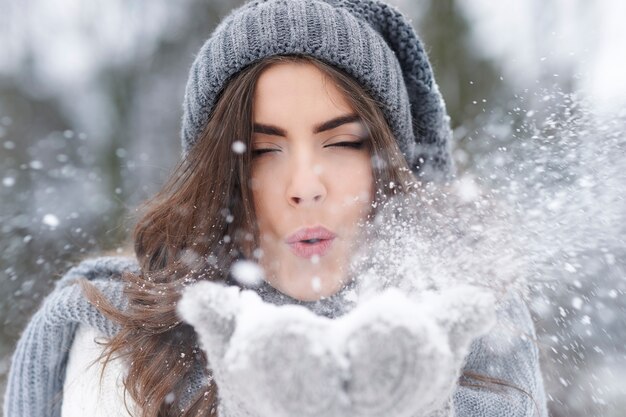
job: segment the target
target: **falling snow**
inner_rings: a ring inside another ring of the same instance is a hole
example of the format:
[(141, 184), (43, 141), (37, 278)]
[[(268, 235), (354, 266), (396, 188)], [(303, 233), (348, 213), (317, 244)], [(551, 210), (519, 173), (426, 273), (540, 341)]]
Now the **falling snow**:
[(241, 141), (236, 141), (232, 143), (232, 151), (238, 154), (242, 154), (244, 153), (246, 149), (246, 145)]
[(50, 227), (51, 228), (56, 228), (59, 224), (60, 223), (58, 217), (52, 214), (45, 214), (42, 220), (42, 223)]
[(257, 263), (249, 261), (241, 260), (236, 262), (232, 265), (231, 270), (232, 276), (240, 283), (246, 286), (250, 286), (254, 287), (259, 285), (263, 282), (265, 274), (263, 270)]

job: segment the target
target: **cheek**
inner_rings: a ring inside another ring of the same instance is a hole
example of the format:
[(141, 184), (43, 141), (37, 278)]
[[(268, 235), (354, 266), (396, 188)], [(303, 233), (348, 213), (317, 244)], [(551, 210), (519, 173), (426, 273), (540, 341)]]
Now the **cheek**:
[(336, 164), (332, 165), (328, 173), (330, 178), (335, 179), (328, 183), (333, 189), (331, 193), (332, 197), (332, 202), (331, 209), (337, 215), (343, 218), (346, 223), (353, 224), (360, 220), (365, 218), (371, 210), (371, 204), (373, 200), (374, 183), (372, 170), (369, 156), (360, 156), (348, 161), (344, 160), (342, 164)]
[(338, 194), (343, 195), (348, 202), (357, 199), (359, 203), (367, 204), (371, 203), (373, 187), (373, 175), (369, 155), (359, 155), (349, 160), (345, 160), (340, 164), (333, 164), (331, 170), (331, 177), (338, 180), (334, 182)]
[(259, 228), (265, 228), (267, 224), (271, 222), (272, 216), (276, 216), (278, 211), (277, 202), (279, 197), (280, 191), (279, 185), (276, 179), (278, 173), (275, 169), (271, 169), (267, 164), (259, 164), (251, 170), (251, 178), (249, 184), (252, 191), (253, 202)]

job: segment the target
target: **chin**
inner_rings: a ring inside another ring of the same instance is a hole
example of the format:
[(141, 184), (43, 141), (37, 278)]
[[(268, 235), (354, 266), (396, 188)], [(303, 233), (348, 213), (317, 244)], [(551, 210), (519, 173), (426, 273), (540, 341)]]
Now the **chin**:
[[(332, 277), (320, 271), (315, 274), (299, 273), (300, 276), (304, 275), (311, 276), (311, 279), (306, 279), (296, 285), (291, 282), (283, 282), (284, 284), (281, 291), (282, 292), (291, 297), (301, 301), (316, 301), (322, 298), (329, 297), (337, 293), (345, 284), (343, 277)], [(336, 272), (331, 275), (338, 275)], [(317, 279), (312, 277), (320, 277)]]
[(266, 276), (271, 277), (268, 282), (278, 290), (292, 298), (302, 301), (316, 301), (324, 297), (329, 297), (340, 291), (345, 284), (345, 274), (341, 272), (345, 267), (340, 260), (346, 258), (343, 250), (321, 257), (318, 264), (312, 264), (310, 259), (298, 257), (288, 250), (273, 258), (281, 261), (275, 261), (273, 265), (262, 265), (266, 271), (271, 271)]

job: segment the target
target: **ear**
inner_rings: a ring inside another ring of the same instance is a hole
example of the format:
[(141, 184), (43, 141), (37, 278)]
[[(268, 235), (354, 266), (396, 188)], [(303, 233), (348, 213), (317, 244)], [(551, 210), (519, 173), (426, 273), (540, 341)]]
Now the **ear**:
[(464, 359), (468, 352), (472, 341), (488, 332), (496, 322), (495, 310), (496, 306), (496, 300), (494, 295), (490, 290), (468, 285), (464, 285), (444, 290), (430, 299), (426, 299), (424, 306), (447, 333), (450, 347), (456, 359), (460, 360)]
[(198, 335), (201, 347), (207, 354), (207, 358), (211, 364), (218, 366), (225, 353), (236, 326), (236, 318), (241, 306), (241, 297), (239, 288), (211, 282), (203, 281), (188, 287), (184, 290), (177, 307), (177, 311), (182, 320), (193, 326)]

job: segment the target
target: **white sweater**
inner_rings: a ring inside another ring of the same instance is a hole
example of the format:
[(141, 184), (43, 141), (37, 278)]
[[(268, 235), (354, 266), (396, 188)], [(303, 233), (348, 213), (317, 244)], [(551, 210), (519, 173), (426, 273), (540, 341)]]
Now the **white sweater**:
[[(101, 375), (103, 361), (97, 360), (103, 351), (103, 346), (95, 342), (103, 339), (96, 330), (84, 325), (79, 325), (69, 355), (63, 394), (62, 409), (62, 417), (126, 417), (133, 416), (127, 411), (124, 401), (124, 394), (123, 377), (125, 373), (125, 367), (120, 359), (113, 359), (107, 366), (103, 375)], [(126, 394), (126, 402), (132, 413), (135, 405), (131, 397)]]

